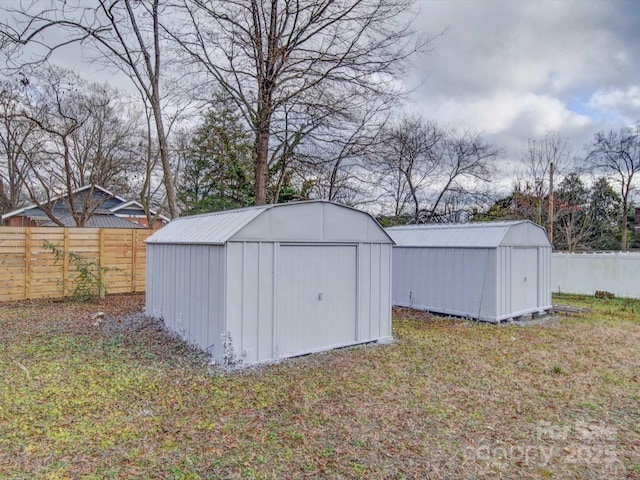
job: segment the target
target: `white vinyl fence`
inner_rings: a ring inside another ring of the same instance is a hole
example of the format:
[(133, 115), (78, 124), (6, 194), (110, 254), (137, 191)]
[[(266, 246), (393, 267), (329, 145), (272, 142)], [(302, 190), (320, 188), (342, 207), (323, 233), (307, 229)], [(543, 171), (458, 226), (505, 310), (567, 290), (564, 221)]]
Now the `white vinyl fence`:
[(610, 292), (620, 297), (633, 298), (640, 298), (640, 253), (608, 252), (610, 253), (552, 253), (551, 264), (551, 286), (553, 292), (593, 295), (597, 290)]

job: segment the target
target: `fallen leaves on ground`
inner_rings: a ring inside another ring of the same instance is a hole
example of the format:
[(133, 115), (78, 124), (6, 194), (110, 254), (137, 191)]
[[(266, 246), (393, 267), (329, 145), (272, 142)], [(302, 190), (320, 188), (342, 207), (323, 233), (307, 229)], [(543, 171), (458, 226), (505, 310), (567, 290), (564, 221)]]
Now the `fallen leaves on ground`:
[[(85, 478), (89, 479), (152, 478), (194, 479), (231, 478), (640, 478), (640, 317), (640, 301), (562, 296), (561, 302), (590, 307), (588, 312), (563, 316), (549, 324), (497, 326), (437, 317), (407, 309), (394, 310), (394, 344), (351, 348), (284, 361), (277, 364), (230, 373), (209, 367), (206, 356), (165, 332), (159, 324), (142, 317), (144, 295), (114, 295), (94, 303), (54, 302), (19, 302), (0, 306), (0, 478)], [(106, 314), (98, 322), (97, 311)]]

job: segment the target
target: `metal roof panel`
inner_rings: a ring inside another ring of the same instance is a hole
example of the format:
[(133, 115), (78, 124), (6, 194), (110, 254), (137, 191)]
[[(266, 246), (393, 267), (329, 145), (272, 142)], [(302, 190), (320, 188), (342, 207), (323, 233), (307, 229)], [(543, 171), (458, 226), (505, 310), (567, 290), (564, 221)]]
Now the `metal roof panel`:
[(524, 219), (519, 221), (487, 222), (482, 222), (459, 224), (430, 224), (405, 226), (386, 228), (387, 232), (398, 246), (441, 247), (489, 248), (499, 246), (510, 229), (522, 224), (532, 223)]
[(145, 242), (149, 243), (194, 244), (223, 244), (242, 228), (273, 205), (266, 205), (204, 214), (179, 218), (172, 221), (149, 237)]
[[(375, 243), (392, 243), (391, 238), (370, 214), (353, 208), (322, 200), (273, 204), (185, 217), (174, 220), (148, 238), (146, 243), (155, 244), (207, 244), (220, 245), (230, 241), (323, 241), (340, 242), (367, 241)], [(326, 210), (332, 212), (325, 217)], [(261, 217), (266, 211), (270, 213)]]

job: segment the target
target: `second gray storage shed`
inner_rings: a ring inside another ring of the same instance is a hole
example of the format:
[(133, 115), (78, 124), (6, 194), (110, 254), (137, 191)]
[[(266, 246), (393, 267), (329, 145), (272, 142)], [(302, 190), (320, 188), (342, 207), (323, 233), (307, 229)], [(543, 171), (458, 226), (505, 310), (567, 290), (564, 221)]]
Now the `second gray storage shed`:
[(215, 362), (251, 364), (354, 344), (391, 339), (391, 258), (392, 240), (369, 214), (330, 202), (313, 201), (261, 206), (182, 218), (173, 221), (147, 239), (147, 314), (163, 318), (167, 326), (189, 341), (211, 352)]
[(550, 278), (551, 245), (543, 228), (529, 221), (511, 221), (507, 222), (485, 222), (445, 225), (424, 225), (387, 228), (387, 232), (396, 243), (393, 252), (393, 304), (401, 306), (492, 322), (498, 322), (534, 313), (542, 313), (552, 309)]

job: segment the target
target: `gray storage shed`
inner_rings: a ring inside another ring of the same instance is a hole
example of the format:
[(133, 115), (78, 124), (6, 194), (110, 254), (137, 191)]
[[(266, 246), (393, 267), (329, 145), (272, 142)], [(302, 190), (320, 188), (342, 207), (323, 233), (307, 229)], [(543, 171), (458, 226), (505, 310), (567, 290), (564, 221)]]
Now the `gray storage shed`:
[(463, 224), (406, 226), (388, 228), (387, 232), (397, 245), (393, 248), (393, 303), (396, 305), (497, 323), (501, 321), (535, 313), (542, 313), (552, 308), (550, 277), (551, 253), (552, 247), (543, 228), (529, 221), (511, 221), (507, 222), (484, 222)]
[(173, 221), (147, 239), (147, 284), (146, 313), (164, 319), (167, 326), (186, 340), (212, 353), (214, 362), (252, 364), (361, 343), (391, 340), (391, 271), (392, 241), (382, 227), (367, 213), (326, 201), (303, 202), (261, 206), (181, 218)]

